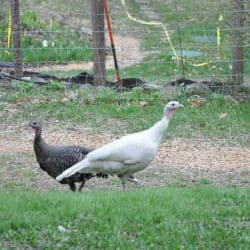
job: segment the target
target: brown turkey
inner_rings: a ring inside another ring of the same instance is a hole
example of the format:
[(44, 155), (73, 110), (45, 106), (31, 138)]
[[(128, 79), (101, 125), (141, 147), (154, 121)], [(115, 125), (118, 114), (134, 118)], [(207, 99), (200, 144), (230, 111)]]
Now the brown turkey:
[[(42, 133), (42, 128), (40, 123), (34, 121), (29, 123), (29, 125), (35, 133), (35, 136), (33, 145), (37, 161), (39, 164), (42, 170), (46, 171), (51, 177), (55, 178), (67, 169), (71, 167), (75, 164), (84, 159), (87, 154), (92, 151), (89, 149), (84, 147), (74, 146), (66, 146), (58, 145), (60, 146), (51, 145), (45, 142), (41, 135)], [(98, 174), (86, 173), (78, 173), (78, 172), (73, 175), (60, 181), (61, 184), (69, 184), (71, 191), (76, 191), (76, 182), (81, 182), (78, 191), (79, 191), (83, 188), (86, 181), (96, 176), (98, 177), (107, 178), (108, 176), (107, 174), (97, 173)]]

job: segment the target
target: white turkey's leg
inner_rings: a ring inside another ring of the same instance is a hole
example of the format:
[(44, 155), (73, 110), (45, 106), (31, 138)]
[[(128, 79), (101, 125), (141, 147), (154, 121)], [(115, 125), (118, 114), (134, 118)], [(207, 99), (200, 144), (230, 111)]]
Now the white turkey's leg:
[(123, 191), (125, 191), (125, 184), (127, 179), (123, 177), (121, 179), (122, 181)]

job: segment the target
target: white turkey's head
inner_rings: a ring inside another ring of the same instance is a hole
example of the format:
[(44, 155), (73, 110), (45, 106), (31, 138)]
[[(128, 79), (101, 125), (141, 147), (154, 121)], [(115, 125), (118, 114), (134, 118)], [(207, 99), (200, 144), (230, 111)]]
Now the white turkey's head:
[(181, 104), (177, 101), (170, 101), (165, 107), (164, 111), (164, 115), (169, 121), (170, 119), (177, 109), (181, 107), (183, 107), (185, 106)]

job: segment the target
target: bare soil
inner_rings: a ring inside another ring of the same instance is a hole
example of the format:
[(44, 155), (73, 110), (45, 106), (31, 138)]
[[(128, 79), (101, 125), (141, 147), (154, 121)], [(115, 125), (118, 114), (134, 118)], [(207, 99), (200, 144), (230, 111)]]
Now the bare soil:
[[(141, 184), (142, 188), (152, 187), (175, 186), (186, 186), (200, 184), (210, 184), (222, 186), (250, 186), (250, 149), (245, 147), (237, 146), (227, 146), (216, 143), (201, 141), (188, 141), (177, 139), (173, 140), (168, 140), (163, 142), (155, 159), (149, 167), (135, 175)], [(0, 188), (12, 189), (25, 188), (36, 190), (51, 190), (56, 189), (69, 190), (68, 186), (59, 184), (40, 169), (36, 161), (32, 146), (33, 140), (33, 135), (29, 128), (25, 126), (22, 127), (10, 125), (6, 126), (0, 132), (0, 161), (1, 171)], [(75, 130), (64, 128), (49, 128), (44, 131), (44, 137), (48, 142), (53, 144), (78, 145), (95, 148), (116, 139), (109, 135), (94, 134), (91, 130), (85, 130), (78, 128)], [(100, 179), (94, 178), (86, 182), (86, 186), (82, 191), (117, 189), (121, 189), (121, 183), (118, 177), (111, 177), (107, 179)], [(136, 188), (132, 183), (128, 183), (128, 189), (134, 189)]]
[[(123, 37), (125, 36), (114, 35), (115, 47), (118, 65), (120, 69), (129, 66), (133, 65), (138, 64), (142, 61), (144, 55), (143, 55), (140, 44), (140, 40), (136, 38), (129, 36)], [(85, 71), (93, 69), (93, 62), (68, 62), (61, 65), (45, 65), (37, 67), (30, 67), (25, 69), (25, 70), (38, 72), (43, 71), (64, 71), (66, 72), (72, 70), (81, 70)], [(106, 57), (106, 69), (115, 69), (114, 63), (114, 59), (111, 50)]]

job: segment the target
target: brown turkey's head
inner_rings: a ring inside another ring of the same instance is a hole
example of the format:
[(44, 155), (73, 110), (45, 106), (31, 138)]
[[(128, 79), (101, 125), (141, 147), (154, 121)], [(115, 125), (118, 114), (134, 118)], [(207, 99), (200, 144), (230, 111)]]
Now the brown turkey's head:
[(29, 123), (29, 125), (35, 134), (37, 134), (37, 132), (41, 130), (41, 124), (37, 122), (33, 121)]

